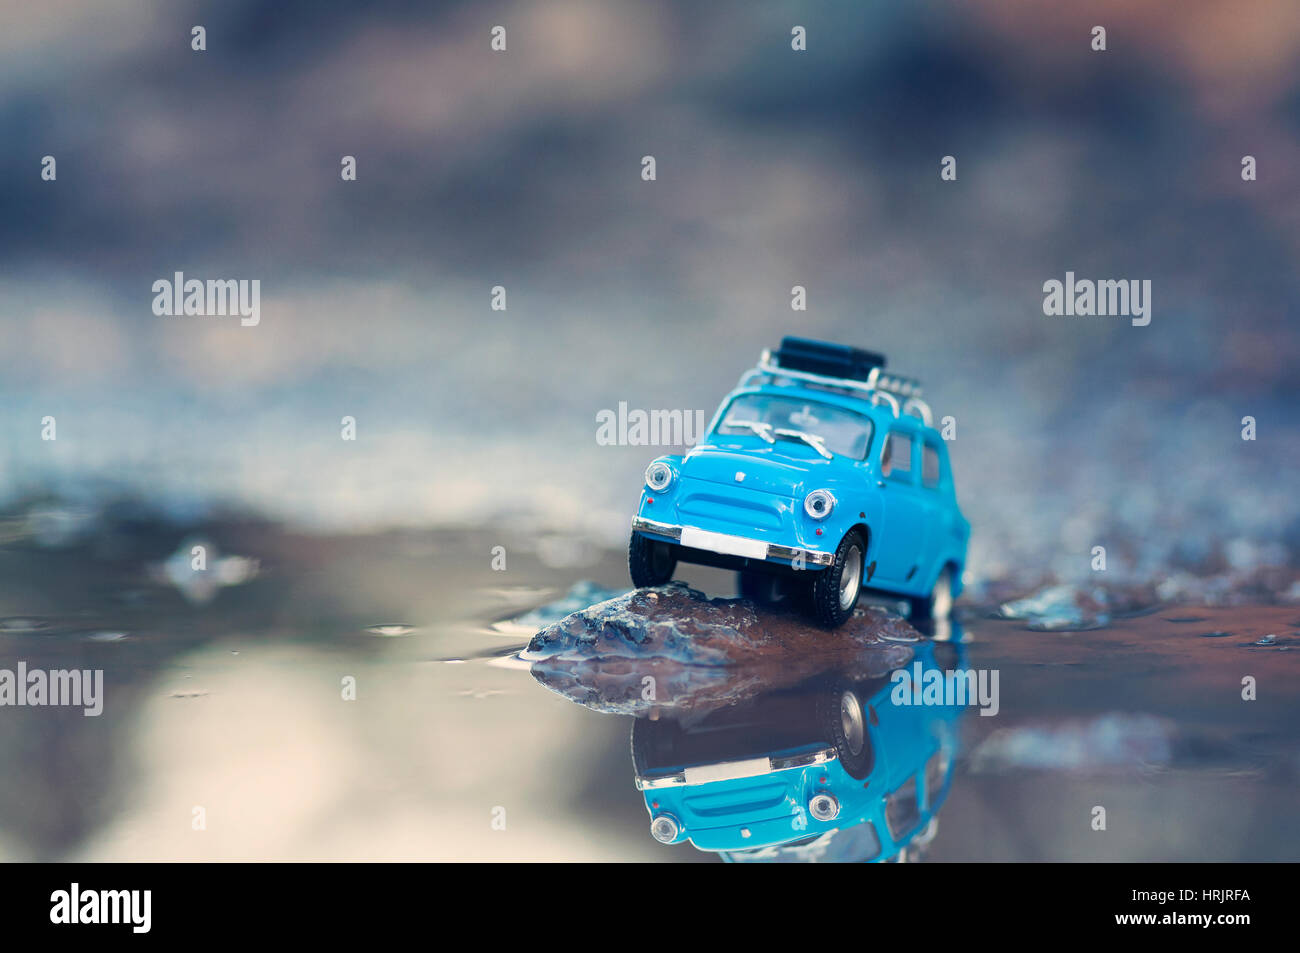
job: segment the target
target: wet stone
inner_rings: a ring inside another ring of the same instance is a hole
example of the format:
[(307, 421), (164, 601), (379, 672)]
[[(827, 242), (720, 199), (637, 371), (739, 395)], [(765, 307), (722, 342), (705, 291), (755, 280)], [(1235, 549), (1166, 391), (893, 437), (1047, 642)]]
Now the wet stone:
[(589, 707), (606, 712), (636, 714), (654, 710), (704, 710), (737, 703), (762, 692), (798, 685), (823, 673), (836, 672), (858, 678), (879, 677), (910, 661), (919, 634), (902, 618), (875, 610), (862, 610), (834, 632), (817, 628), (795, 613), (761, 609), (745, 599), (713, 599), (682, 585), (638, 590), (575, 612), (537, 633), (520, 657), (532, 663), (533, 676), (545, 686)]
[(1151, 591), (1142, 587), (1108, 587), (1100, 585), (1080, 586), (1064, 583), (1046, 587), (1029, 596), (1002, 604), (996, 614), (1002, 618), (1026, 621), (1032, 631), (1079, 631), (1104, 627), (1114, 618), (1141, 613), (1154, 607), (1158, 601)]

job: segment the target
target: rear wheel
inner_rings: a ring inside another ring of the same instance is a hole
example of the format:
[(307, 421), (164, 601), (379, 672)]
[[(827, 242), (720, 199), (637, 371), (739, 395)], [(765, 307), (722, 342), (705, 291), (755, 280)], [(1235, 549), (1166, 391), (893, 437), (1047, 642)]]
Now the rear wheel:
[(677, 565), (676, 551), (674, 544), (651, 539), (633, 531), (629, 542), (628, 563), (632, 583), (638, 588), (663, 585), (670, 581)]
[(738, 586), (741, 597), (749, 600), (760, 606), (772, 607), (782, 603), (788, 595), (786, 583), (782, 578), (774, 574), (750, 570), (743, 570), (738, 573)]
[(818, 623), (829, 628), (838, 627), (851, 616), (862, 588), (865, 547), (860, 536), (855, 531), (845, 535), (837, 550), (833, 564), (815, 574), (811, 587), (811, 613)]
[(911, 620), (928, 619), (946, 619), (950, 615), (954, 599), (953, 594), (953, 575), (951, 566), (945, 566), (941, 571), (930, 594), (925, 597), (909, 599)]

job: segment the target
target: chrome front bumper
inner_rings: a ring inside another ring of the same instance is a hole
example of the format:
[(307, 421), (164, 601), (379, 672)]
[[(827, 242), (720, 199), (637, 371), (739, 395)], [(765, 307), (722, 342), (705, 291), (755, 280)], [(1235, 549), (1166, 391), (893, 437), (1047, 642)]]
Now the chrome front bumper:
[[(803, 564), (813, 566), (828, 566), (834, 563), (834, 554), (772, 544), (746, 537), (728, 536), (724, 534), (709, 533), (705, 536), (716, 538), (719, 542), (715, 544), (698, 540), (689, 544), (691, 548), (704, 549), (726, 555), (745, 555), (735, 547), (727, 548), (724, 542), (729, 540), (739, 544), (765, 547), (767, 555), (753, 558), (786, 560), (792, 562), (802, 560)], [(659, 522), (637, 516), (632, 521), (632, 531), (639, 531), (681, 542), (684, 526)], [(687, 527), (688, 533), (696, 531)]]
[(742, 761), (735, 761), (690, 768), (675, 773), (645, 777), (637, 776), (635, 780), (636, 788), (642, 791), (646, 790), (733, 780), (762, 776), (782, 771), (826, 764), (837, 759), (835, 748), (826, 748), (815, 751), (782, 757), (766, 757)]

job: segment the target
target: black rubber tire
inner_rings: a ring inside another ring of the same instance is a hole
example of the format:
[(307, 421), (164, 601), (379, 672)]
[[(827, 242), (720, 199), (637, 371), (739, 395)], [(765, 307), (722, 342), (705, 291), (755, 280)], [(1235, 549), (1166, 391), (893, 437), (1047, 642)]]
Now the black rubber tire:
[(676, 548), (674, 544), (650, 539), (634, 531), (629, 540), (628, 563), (632, 584), (638, 588), (664, 585), (670, 581), (677, 566)]
[(773, 607), (787, 602), (788, 590), (784, 580), (774, 574), (751, 570), (742, 570), (737, 573), (740, 596), (762, 607)]
[(844, 538), (837, 549), (834, 564), (815, 572), (810, 588), (809, 611), (818, 624), (828, 628), (837, 628), (851, 616), (856, 602), (846, 608), (840, 606), (840, 583), (847, 555), (855, 546), (859, 554), (858, 598), (861, 594), (866, 560), (866, 546), (857, 531), (850, 531)]
[(909, 620), (916, 621), (921, 621), (933, 619), (936, 600), (936, 594), (946, 582), (948, 589), (948, 609), (942, 617), (947, 617), (950, 612), (952, 603), (951, 588), (953, 576), (952, 567), (946, 565), (941, 571), (930, 594), (924, 597), (909, 597)]
[[(847, 774), (854, 779), (863, 780), (869, 775), (874, 763), (874, 751), (869, 730), (870, 716), (865, 707), (867, 700), (857, 687), (845, 685), (835, 689), (822, 692), (819, 697), (818, 720), (827, 739), (835, 746), (839, 762)], [(860, 710), (863, 740), (860, 750), (856, 753), (852, 750), (841, 716), (841, 707), (847, 693), (852, 693)]]

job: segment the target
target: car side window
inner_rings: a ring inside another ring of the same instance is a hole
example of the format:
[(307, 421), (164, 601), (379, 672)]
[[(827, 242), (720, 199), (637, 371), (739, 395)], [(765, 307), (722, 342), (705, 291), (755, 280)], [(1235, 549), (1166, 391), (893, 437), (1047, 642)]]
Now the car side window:
[(941, 483), (941, 458), (937, 447), (928, 442), (923, 445), (922, 472), (922, 483), (925, 488), (936, 489)]
[(887, 826), (894, 840), (900, 840), (919, 824), (920, 818), (916, 775), (912, 775), (893, 793), (887, 796), (885, 810)]
[(889, 479), (908, 483), (912, 483), (912, 437), (906, 433), (894, 431), (888, 434), (882, 454), (881, 465), (882, 475)]

